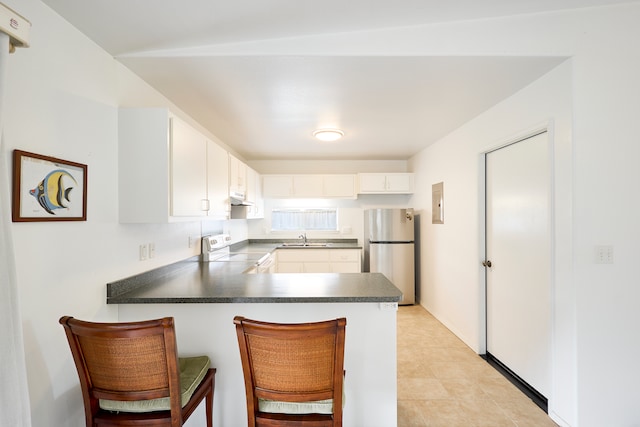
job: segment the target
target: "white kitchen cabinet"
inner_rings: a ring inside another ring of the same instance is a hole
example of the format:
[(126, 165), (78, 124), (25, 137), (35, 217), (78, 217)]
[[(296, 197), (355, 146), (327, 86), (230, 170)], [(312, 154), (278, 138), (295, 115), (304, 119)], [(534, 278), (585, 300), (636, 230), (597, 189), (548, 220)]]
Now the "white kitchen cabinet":
[(336, 174), (332, 175), (324, 175), (323, 179), (324, 197), (339, 198), (356, 198), (356, 175), (352, 174)]
[(360, 249), (285, 249), (277, 251), (277, 272), (280, 273), (353, 273), (361, 272), (361, 253)]
[(300, 174), (298, 175), (263, 175), (263, 191), (264, 197), (271, 198), (356, 198), (355, 185), (355, 175), (330, 175)]
[(172, 116), (170, 120), (170, 162), (171, 166), (170, 179), (170, 208), (171, 216), (178, 217), (196, 217), (206, 215), (207, 203), (207, 141), (205, 137), (182, 121)]
[[(121, 108), (119, 112), (118, 139), (119, 148), (118, 157), (119, 219), (121, 223), (161, 223), (194, 220), (208, 216), (217, 217), (225, 214), (218, 211), (219, 206), (210, 200), (209, 193), (219, 185), (227, 187), (225, 183), (213, 185), (214, 177), (209, 178), (209, 172), (216, 169), (208, 165), (209, 149), (219, 147), (187, 124), (176, 118), (165, 108)], [(209, 210), (213, 203), (217, 206), (215, 211)]]
[(359, 180), (359, 188), (358, 192), (361, 194), (407, 194), (413, 193), (414, 189), (414, 173), (362, 173), (358, 174)]
[(262, 186), (260, 174), (253, 169), (247, 166), (246, 171), (246, 201), (250, 203), (250, 206), (247, 206), (247, 219), (251, 219), (264, 218), (264, 203), (262, 193)]
[(320, 175), (292, 175), (293, 190), (292, 197), (314, 198), (323, 197), (323, 177)]
[(246, 195), (247, 187), (247, 168), (246, 164), (233, 155), (229, 154), (228, 158), (229, 166), (229, 194), (233, 194), (235, 193), (239, 194)]
[(309, 198), (322, 197), (323, 189), (322, 179), (321, 175), (263, 175), (263, 191), (264, 197), (277, 198)]
[(226, 150), (213, 142), (209, 141), (207, 148), (207, 191), (209, 202), (209, 206), (208, 217), (212, 219), (228, 219), (230, 215), (230, 206), (228, 190), (229, 186), (229, 169), (228, 154)]
[(286, 175), (262, 175), (263, 189), (263, 196), (269, 198), (279, 198), (290, 197), (292, 193), (293, 183), (292, 176)]
[(329, 251), (330, 257), (330, 271), (336, 273), (357, 273), (361, 272), (361, 251), (358, 249), (333, 249)]

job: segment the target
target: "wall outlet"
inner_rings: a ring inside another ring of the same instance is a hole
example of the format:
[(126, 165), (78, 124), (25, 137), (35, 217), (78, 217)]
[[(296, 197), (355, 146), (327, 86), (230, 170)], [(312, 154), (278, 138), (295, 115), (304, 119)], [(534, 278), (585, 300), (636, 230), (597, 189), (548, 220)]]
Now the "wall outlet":
[(148, 244), (148, 258), (150, 259), (155, 257), (155, 242), (154, 244), (153, 242)]
[(146, 244), (141, 244), (139, 247), (139, 260), (142, 261), (147, 259), (148, 255), (148, 248)]
[(613, 246), (607, 245), (603, 245), (599, 246), (596, 246), (595, 255), (595, 264), (613, 264)]
[(398, 307), (398, 303), (392, 302), (381, 302), (379, 305), (381, 311), (397, 311)]

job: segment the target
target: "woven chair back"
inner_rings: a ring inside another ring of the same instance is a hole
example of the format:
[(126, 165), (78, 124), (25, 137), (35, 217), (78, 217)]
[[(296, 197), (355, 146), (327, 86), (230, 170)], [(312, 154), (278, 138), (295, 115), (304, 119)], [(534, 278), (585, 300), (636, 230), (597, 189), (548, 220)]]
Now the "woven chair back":
[(140, 322), (120, 323), (93, 323), (68, 317), (61, 320), (66, 332), (75, 361), (85, 375), (81, 376), (81, 382), (85, 382), (87, 391), (94, 399), (135, 400), (151, 399), (170, 396), (170, 387), (175, 387), (179, 396), (179, 382), (178, 363), (173, 318), (166, 318)]
[(238, 316), (234, 320), (237, 333), (244, 373), (250, 426), (252, 418), (259, 420), (258, 399), (264, 399), (288, 402), (306, 402), (333, 399), (334, 414), (329, 417), (336, 419), (336, 424), (331, 423), (326, 425), (341, 425), (344, 368), (345, 318), (312, 323), (288, 324), (271, 323), (253, 320)]

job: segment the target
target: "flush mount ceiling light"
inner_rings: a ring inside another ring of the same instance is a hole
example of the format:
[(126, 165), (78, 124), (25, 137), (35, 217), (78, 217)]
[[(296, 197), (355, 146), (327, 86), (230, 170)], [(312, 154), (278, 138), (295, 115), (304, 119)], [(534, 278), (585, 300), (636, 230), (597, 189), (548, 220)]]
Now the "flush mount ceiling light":
[(313, 136), (320, 140), (325, 141), (335, 141), (339, 139), (344, 136), (344, 132), (340, 130), (336, 129), (320, 129), (313, 132)]

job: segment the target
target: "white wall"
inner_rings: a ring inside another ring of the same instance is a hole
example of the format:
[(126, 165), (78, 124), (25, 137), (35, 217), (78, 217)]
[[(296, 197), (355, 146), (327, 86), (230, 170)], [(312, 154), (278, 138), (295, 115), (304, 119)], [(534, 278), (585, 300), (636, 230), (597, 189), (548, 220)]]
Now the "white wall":
[[(479, 354), (485, 352), (484, 309), (484, 268), (480, 265), (484, 255), (483, 215), (484, 179), (483, 153), (515, 140), (537, 129), (548, 128), (553, 141), (555, 206), (553, 215), (557, 229), (565, 230), (567, 225), (564, 220), (571, 212), (571, 81), (571, 62), (567, 61), (523, 90), (463, 126), (445, 138), (414, 157), (410, 163), (417, 172), (416, 181), (424, 191), (414, 197), (414, 205), (423, 211), (422, 236), (422, 254), (421, 303)], [(553, 394), (550, 398), (552, 411), (562, 407), (568, 410), (575, 404), (571, 390), (575, 382), (575, 370), (572, 362), (575, 358), (575, 325), (573, 321), (563, 322), (562, 316), (575, 316), (573, 284), (560, 276), (555, 278), (554, 351), (554, 380)], [(445, 217), (444, 224), (431, 224), (431, 184), (444, 181)], [(555, 238), (557, 265), (567, 261), (562, 258), (570, 255), (571, 240), (560, 235)]]
[[(10, 58), (5, 106), (4, 135), (8, 159), (14, 148), (70, 160), (88, 165), (88, 209), (86, 222), (62, 222), (14, 223), (12, 228), (23, 323), (28, 381), (33, 427), (82, 425), (84, 416), (77, 376), (59, 319), (63, 314), (91, 320), (113, 321), (117, 319), (117, 306), (105, 305), (107, 282), (186, 258), (199, 251), (199, 247), (188, 249), (188, 235), (200, 235), (201, 225), (197, 223), (154, 225), (123, 225), (118, 223), (117, 174), (117, 105), (172, 106), (169, 102), (37, 0), (9, 0), (3, 2), (32, 22), (31, 48), (18, 50)], [(156, 243), (156, 259), (138, 262), (138, 244), (150, 242)], [(0, 165), (1, 173), (10, 173), (11, 165)], [(222, 228), (221, 224), (213, 224), (209, 227)]]

